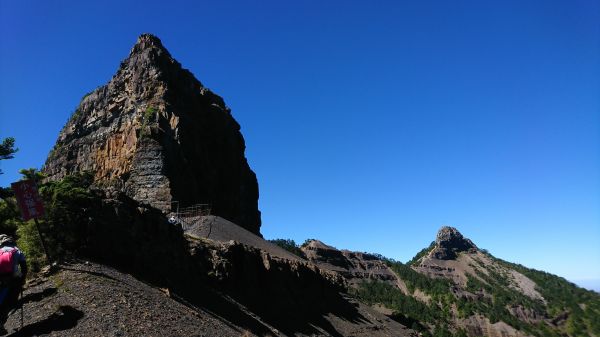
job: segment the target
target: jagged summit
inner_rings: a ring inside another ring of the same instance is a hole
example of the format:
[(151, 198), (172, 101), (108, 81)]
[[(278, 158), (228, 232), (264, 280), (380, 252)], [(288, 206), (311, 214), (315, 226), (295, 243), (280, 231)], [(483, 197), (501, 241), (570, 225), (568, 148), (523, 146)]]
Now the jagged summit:
[[(115, 76), (123, 75), (122, 72), (129, 73), (150, 73), (154, 74), (167, 73), (180, 73), (185, 76), (187, 81), (191, 80), (187, 77), (194, 77), (189, 71), (182, 69), (181, 64), (175, 60), (164, 46), (159, 38), (151, 34), (142, 34), (132, 48), (129, 55), (121, 64), (119, 71)], [(169, 78), (163, 77), (163, 81)], [(196, 82), (200, 82), (194, 79)], [(154, 71), (149, 71), (151, 69)]]
[(51, 181), (79, 171), (92, 171), (97, 186), (119, 189), (137, 201), (168, 212), (178, 206), (182, 207), (202, 203), (211, 205), (212, 212), (241, 226), (256, 234), (260, 234), (260, 213), (258, 209), (258, 182), (245, 157), (245, 144), (240, 128), (222, 98), (208, 89), (171, 56), (158, 37), (144, 33), (137, 40), (128, 57), (124, 59), (110, 82), (84, 96), (76, 110), (60, 133), (56, 145), (48, 157), (43, 170)]
[(142, 33), (138, 38), (136, 43), (132, 49), (131, 53), (142, 50), (150, 48), (157, 48), (166, 51), (163, 45), (161, 39), (156, 36), (150, 33)]
[(430, 251), (429, 256), (441, 260), (448, 260), (456, 258), (458, 252), (473, 252), (477, 250), (476, 245), (470, 240), (462, 235), (456, 228), (447, 226), (441, 227), (436, 236), (435, 247)]
[(143, 34), (138, 37), (137, 41), (134, 45), (130, 51), (129, 57), (139, 54), (149, 53), (150, 51), (154, 51), (158, 55), (166, 57), (171, 58), (171, 56), (167, 49), (163, 45), (161, 40), (157, 37), (151, 34)]

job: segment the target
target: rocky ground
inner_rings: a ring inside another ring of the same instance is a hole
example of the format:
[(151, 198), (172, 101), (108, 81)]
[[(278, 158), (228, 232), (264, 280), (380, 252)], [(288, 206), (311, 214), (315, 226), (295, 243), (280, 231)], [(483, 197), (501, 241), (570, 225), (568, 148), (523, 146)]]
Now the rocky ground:
[(203, 309), (185, 304), (169, 296), (168, 292), (148, 285), (129, 275), (99, 264), (80, 262), (61, 266), (58, 272), (47, 276), (40, 276), (30, 280), (23, 294), (23, 328), (20, 329), (20, 310), (15, 311), (11, 314), (5, 326), (7, 331), (12, 332), (11, 336), (231, 336), (252, 335)]
[(21, 329), (21, 311), (17, 309), (9, 317), (5, 326), (10, 336), (220, 336), (363, 336), (416, 336), (412, 331), (367, 306), (347, 297), (344, 299), (354, 307), (352, 316), (338, 313), (325, 313), (320, 326), (314, 325), (308, 332), (283, 333), (229, 297), (206, 287), (206, 306), (193, 305), (167, 289), (156, 288), (130, 275), (100, 264), (82, 261), (59, 265), (55, 272), (38, 275), (29, 281), (23, 293), (23, 325)]

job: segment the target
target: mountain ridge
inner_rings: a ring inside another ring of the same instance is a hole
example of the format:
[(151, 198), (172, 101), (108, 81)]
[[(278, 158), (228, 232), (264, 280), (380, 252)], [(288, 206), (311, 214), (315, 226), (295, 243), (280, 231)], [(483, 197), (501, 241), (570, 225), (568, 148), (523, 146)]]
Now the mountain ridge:
[[(338, 250), (321, 242), (310, 240), (300, 247), (307, 257), (318, 266), (338, 273), (349, 281), (350, 289), (362, 300), (378, 308), (384, 308), (390, 316), (425, 335), (508, 336), (579, 336), (597, 334), (600, 328), (594, 319), (600, 315), (600, 295), (581, 288), (561, 277), (498, 259), (485, 250), (480, 249), (470, 240), (464, 237), (456, 228), (443, 226), (430, 246), (422, 250), (406, 264), (379, 255)], [(380, 265), (373, 270), (356, 273), (356, 269), (368, 265)], [(380, 273), (382, 262), (392, 274), (385, 273), (383, 278)], [(363, 260), (363, 256), (370, 256), (368, 264)]]

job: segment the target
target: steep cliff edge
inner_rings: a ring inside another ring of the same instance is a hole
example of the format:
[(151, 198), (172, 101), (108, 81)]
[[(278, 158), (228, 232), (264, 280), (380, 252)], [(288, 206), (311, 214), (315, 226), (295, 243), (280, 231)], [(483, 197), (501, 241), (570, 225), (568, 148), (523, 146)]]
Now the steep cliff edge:
[(212, 213), (223, 217), (255, 233), (260, 234), (260, 213), (258, 209), (258, 182), (244, 155), (245, 143), (238, 124), (221, 98), (202, 85), (192, 74), (173, 59), (157, 37), (144, 33), (138, 40), (109, 83), (91, 92), (82, 99), (78, 107), (59, 135), (58, 139), (43, 168), (49, 180), (56, 180), (74, 172), (92, 171), (98, 186), (117, 188), (136, 200), (167, 212), (171, 210), (172, 203), (176, 201), (182, 206), (203, 203), (211, 204)]

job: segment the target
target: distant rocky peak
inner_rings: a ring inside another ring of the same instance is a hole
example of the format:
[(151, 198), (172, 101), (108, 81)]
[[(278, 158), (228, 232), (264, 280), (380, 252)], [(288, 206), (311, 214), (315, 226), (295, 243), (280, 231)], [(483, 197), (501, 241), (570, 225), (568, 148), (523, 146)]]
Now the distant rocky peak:
[(436, 244), (446, 247), (451, 248), (468, 249), (472, 248), (476, 248), (472, 241), (462, 235), (456, 228), (447, 226), (442, 226), (438, 232), (436, 238)]
[(473, 252), (477, 251), (477, 246), (470, 240), (462, 235), (455, 227), (443, 226), (438, 232), (436, 237), (435, 246), (429, 254), (430, 257), (445, 260), (455, 259), (458, 252)]

